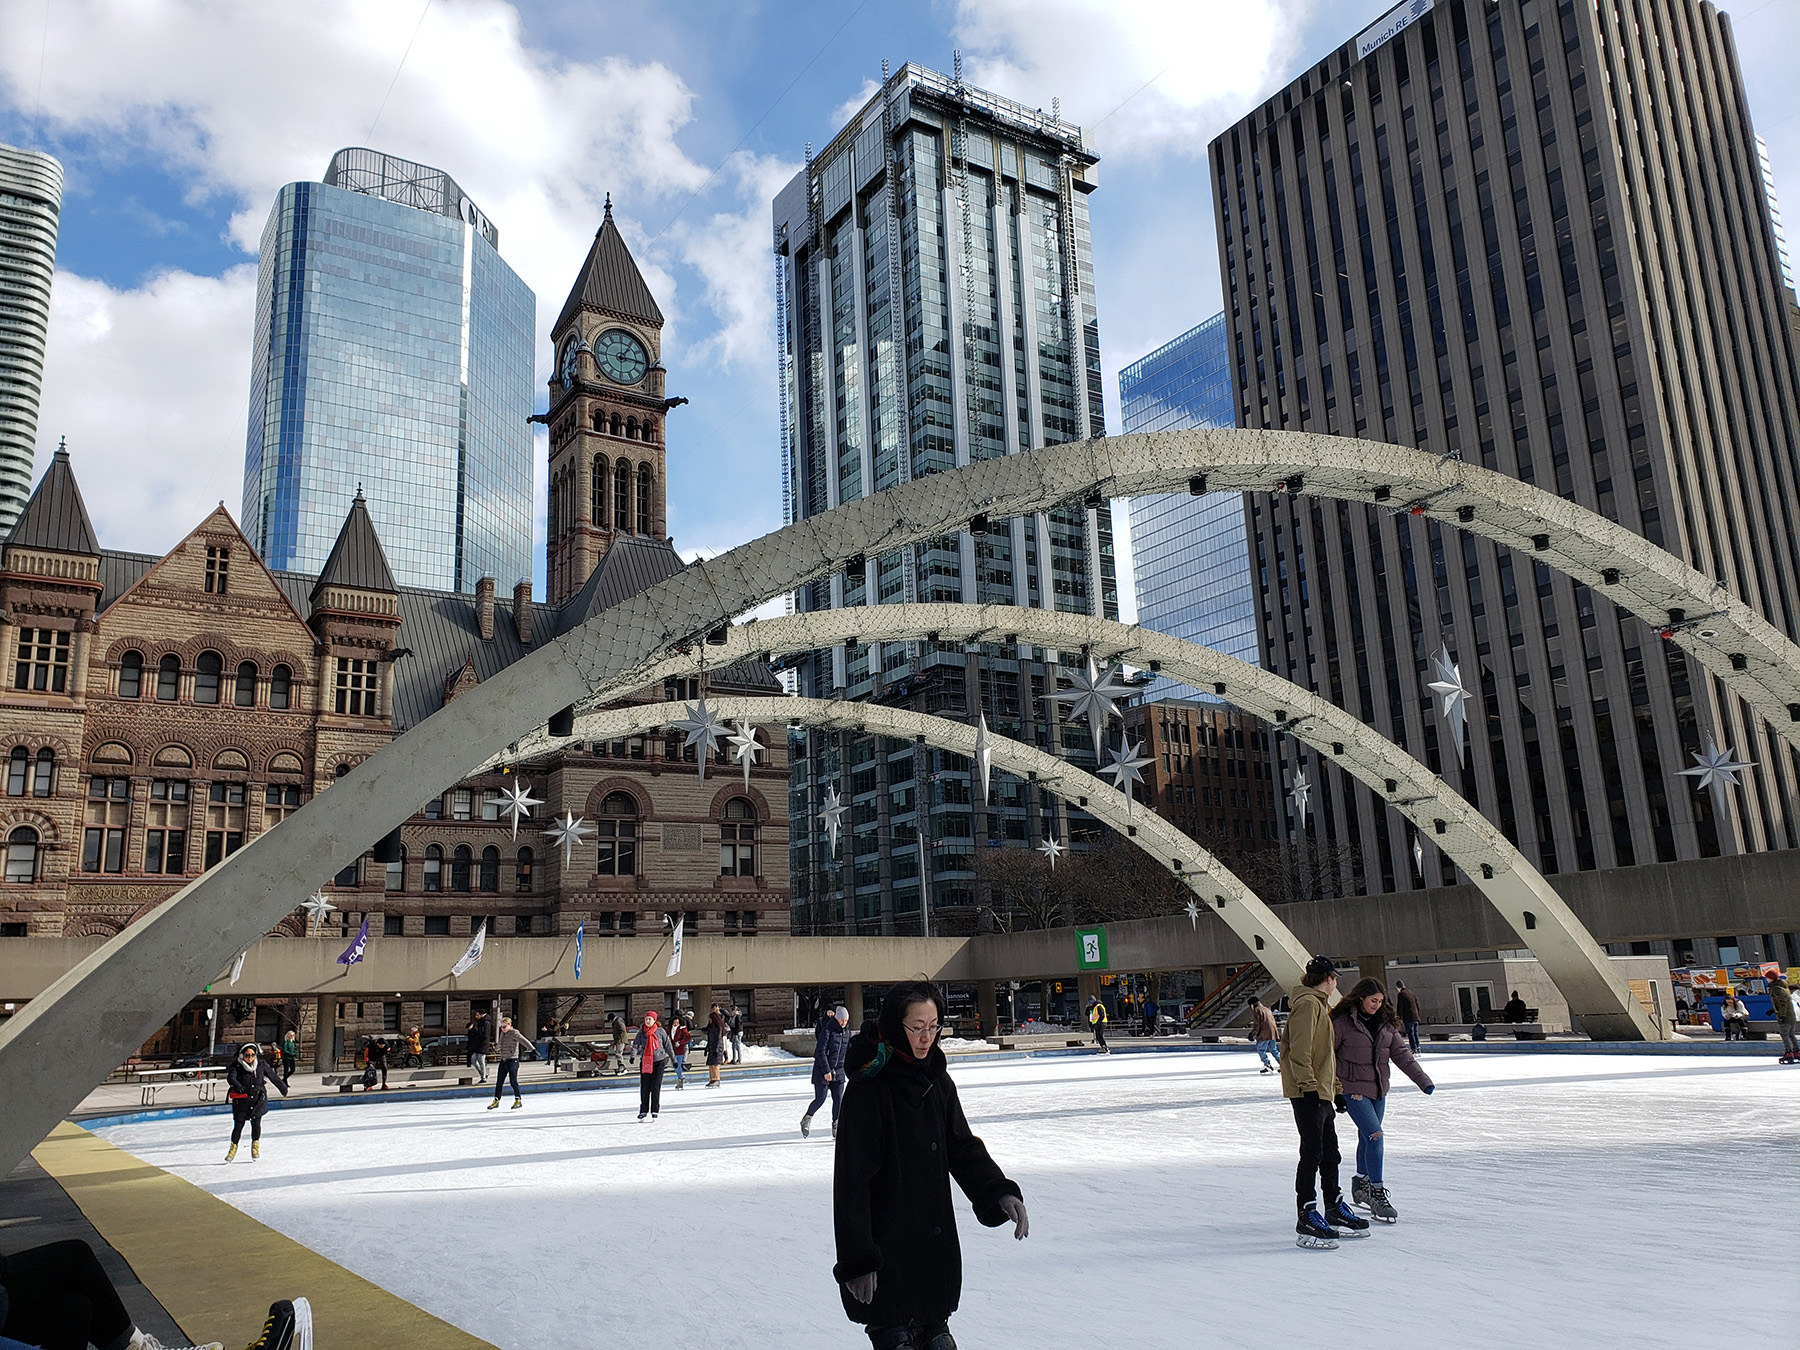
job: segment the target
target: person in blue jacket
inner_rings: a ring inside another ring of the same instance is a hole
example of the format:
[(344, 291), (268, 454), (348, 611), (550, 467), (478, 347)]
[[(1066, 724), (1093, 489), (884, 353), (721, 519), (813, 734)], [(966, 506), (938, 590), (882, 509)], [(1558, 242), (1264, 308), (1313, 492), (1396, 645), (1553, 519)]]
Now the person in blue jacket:
[(832, 1134), (836, 1136), (845, 1082), (844, 1063), (850, 1035), (847, 1030), (849, 1015), (847, 1008), (840, 1004), (819, 1020), (815, 1032), (815, 1047), (812, 1077), (815, 1093), (812, 1103), (802, 1118), (800, 1130), (803, 1138), (809, 1136), (813, 1117), (823, 1104), (828, 1092), (832, 1102)]

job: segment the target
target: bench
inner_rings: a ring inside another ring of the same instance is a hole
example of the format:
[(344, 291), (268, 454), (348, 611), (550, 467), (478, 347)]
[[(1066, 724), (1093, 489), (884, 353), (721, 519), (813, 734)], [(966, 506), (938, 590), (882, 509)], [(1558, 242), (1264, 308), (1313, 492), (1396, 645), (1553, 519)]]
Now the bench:
[(1472, 1024), (1449, 1023), (1445, 1024), (1420, 1024), (1420, 1032), (1434, 1042), (1448, 1041), (1455, 1035), (1472, 1035), (1477, 1024), (1485, 1029), (1487, 1039), (1496, 1039), (1509, 1033), (1517, 1040), (1545, 1040), (1547, 1036), (1541, 1021), (1518, 1023), (1493, 1022)]
[(202, 1102), (216, 1101), (216, 1090), (226, 1071), (222, 1067), (211, 1066), (195, 1068), (138, 1070), (138, 1077), (141, 1087), (141, 1105), (154, 1107), (158, 1092), (165, 1087), (191, 1084), (196, 1087), (198, 1100)]

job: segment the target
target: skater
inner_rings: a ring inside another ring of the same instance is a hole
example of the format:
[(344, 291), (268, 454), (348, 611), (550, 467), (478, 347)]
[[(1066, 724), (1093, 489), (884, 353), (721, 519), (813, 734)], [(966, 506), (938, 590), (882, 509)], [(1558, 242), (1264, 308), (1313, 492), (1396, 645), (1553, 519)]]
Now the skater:
[(815, 1089), (812, 1103), (802, 1118), (800, 1129), (803, 1138), (808, 1137), (813, 1117), (823, 1104), (828, 1092), (832, 1102), (832, 1135), (837, 1135), (844, 1084), (844, 1067), (849, 1038), (847, 1027), (849, 1015), (846, 1006), (838, 1005), (831, 1014), (821, 1018), (815, 1030), (815, 1051), (812, 1072), (812, 1081)]
[[(1280, 1068), (1284, 1095), (1290, 1100), (1300, 1141), (1299, 1161), (1296, 1174), (1297, 1246), (1334, 1249), (1340, 1237), (1367, 1237), (1370, 1224), (1353, 1211), (1340, 1194), (1338, 1176), (1340, 1156), (1335, 1129), (1335, 1113), (1348, 1108), (1337, 1079), (1330, 1001), (1337, 988), (1336, 966), (1328, 957), (1314, 956), (1305, 969), (1302, 983), (1290, 993), (1290, 1013), (1281, 1037)], [(1315, 1177), (1323, 1194), (1323, 1209), (1319, 1208)]]
[(677, 1017), (675, 1029), (671, 1037), (677, 1091), (683, 1089), (686, 1069), (686, 1058), (692, 1043), (691, 1013), (684, 1012)]
[(1529, 1009), (1520, 996), (1518, 991), (1514, 990), (1503, 1010), (1503, 1018), (1506, 1023), (1511, 1024), (1523, 1023), (1529, 1021)]
[(1144, 1036), (1155, 1037), (1159, 1034), (1160, 1026), (1160, 1008), (1153, 996), (1146, 996), (1143, 1007), (1143, 1014)]
[(246, 1121), (250, 1122), (252, 1139), (251, 1154), (253, 1160), (259, 1158), (262, 1120), (268, 1109), (267, 1083), (274, 1082), (285, 1098), (289, 1092), (287, 1081), (272, 1065), (264, 1062), (255, 1043), (245, 1043), (227, 1069), (228, 1098), (232, 1107), (233, 1125), (230, 1145), (225, 1160), (228, 1164), (235, 1158)]
[(466, 1038), (469, 1065), (474, 1072), (477, 1083), (487, 1083), (487, 1051), (489, 1040), (488, 1014), (483, 1011), (476, 1013), (467, 1027)]
[(658, 1016), (652, 1009), (644, 1012), (642, 1026), (633, 1039), (631, 1055), (639, 1067), (640, 1083), (640, 1109), (637, 1118), (641, 1123), (647, 1116), (653, 1120), (660, 1114), (660, 1090), (667, 1066), (676, 1054), (672, 1040), (666, 1031), (658, 1026)]
[(730, 1063), (735, 1065), (742, 1062), (744, 1018), (741, 1008), (734, 1004), (729, 1011), (728, 1026), (730, 1042)]
[(1106, 1039), (1106, 1031), (1108, 1016), (1104, 1003), (1095, 997), (1087, 1013), (1087, 1019), (1095, 1037), (1096, 1043), (1101, 1053), (1109, 1053), (1110, 1049)]
[(375, 1076), (379, 1075), (379, 1090), (388, 1090), (389, 1046), (385, 1039), (376, 1039), (365, 1048), (365, 1063), (364, 1088), (365, 1092), (375, 1090)]
[(1721, 1007), (1721, 1020), (1725, 1039), (1728, 1043), (1733, 1037), (1734, 1030), (1739, 1040), (1748, 1040), (1749, 1018), (1748, 1009), (1736, 992), (1732, 991), (1728, 993)]
[(405, 1062), (406, 1067), (417, 1068), (423, 1067), (423, 1050), (421, 1036), (422, 1028), (416, 1025), (411, 1031), (407, 1041), (407, 1050)]
[(1396, 1064), (1428, 1096), (1435, 1087), (1406, 1044), (1396, 1015), (1379, 980), (1364, 977), (1351, 990), (1348, 996), (1332, 1010), (1334, 1056), (1347, 1111), (1358, 1131), (1356, 1171), (1352, 1181), (1352, 1203), (1367, 1209), (1375, 1220), (1391, 1224), (1399, 1220), (1384, 1180), (1384, 1116), (1390, 1084), (1390, 1064)]
[(1402, 1024), (1409, 1048), (1416, 1053), (1420, 1047), (1418, 1027), (1421, 1020), (1421, 1010), (1416, 998), (1403, 982), (1397, 981), (1395, 987), (1396, 1011)]
[(292, 1078), (297, 1061), (298, 1045), (295, 1031), (291, 1027), (285, 1034), (280, 1044), (280, 1055), (283, 1078)]
[(495, 1081), (496, 1093), (488, 1109), (498, 1109), (505, 1086), (510, 1076), (514, 1095), (513, 1109), (520, 1109), (523, 1103), (519, 1084), (519, 1063), (523, 1050), (530, 1047), (531, 1043), (523, 1033), (517, 1030), (510, 1017), (502, 1017), (495, 1041), (495, 1052), (499, 1063)]
[(1784, 1063), (1800, 1060), (1800, 1020), (1797, 1016), (1794, 996), (1786, 982), (1778, 977), (1768, 981), (1767, 988), (1783, 1049), (1781, 1058)]
[(1280, 1064), (1279, 1033), (1273, 1013), (1268, 1007), (1264, 1006), (1255, 994), (1249, 997), (1249, 1009), (1251, 1017), (1251, 1038), (1255, 1043), (1261, 1063), (1260, 1073), (1265, 1074), (1278, 1070)]
[(705, 1059), (708, 1071), (708, 1087), (720, 1086), (720, 1067), (725, 1060), (726, 1027), (724, 1015), (718, 1005), (712, 1005), (705, 1033), (706, 1042)]
[(834, 1220), (837, 1260), (833, 1268), (847, 1316), (864, 1327), (875, 1350), (955, 1350), (947, 1323), (961, 1299), (961, 1260), (950, 1181), (953, 1177), (973, 1204), (977, 1221), (990, 1228), (1012, 1221), (1016, 1240), (1027, 1237), (1028, 1221), (1020, 1187), (1004, 1175), (967, 1123), (937, 1038), (943, 1015), (942, 996), (928, 983), (898, 985), (884, 999), (875, 1036), (865, 1024), (849, 1060), (859, 1065), (844, 1099), (834, 1170)]

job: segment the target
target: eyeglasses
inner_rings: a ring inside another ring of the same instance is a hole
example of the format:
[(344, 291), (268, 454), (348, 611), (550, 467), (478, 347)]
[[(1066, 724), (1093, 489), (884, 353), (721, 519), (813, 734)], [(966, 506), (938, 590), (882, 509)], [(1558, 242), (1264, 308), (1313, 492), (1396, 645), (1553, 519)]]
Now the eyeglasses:
[(934, 1022), (928, 1024), (904, 1023), (903, 1028), (909, 1035), (916, 1036), (930, 1035), (934, 1037), (941, 1031), (941, 1023)]

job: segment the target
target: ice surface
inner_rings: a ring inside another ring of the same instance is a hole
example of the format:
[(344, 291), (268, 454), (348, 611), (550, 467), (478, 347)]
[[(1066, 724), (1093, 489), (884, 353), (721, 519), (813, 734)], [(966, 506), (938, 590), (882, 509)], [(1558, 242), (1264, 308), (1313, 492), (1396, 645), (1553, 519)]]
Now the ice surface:
[[(1723, 1317), (1770, 1345), (1800, 1318), (1800, 1284), (1785, 1215), (1800, 1184), (1800, 1069), (1751, 1058), (1430, 1053), (1423, 1060), (1440, 1089), (1427, 1098), (1398, 1075), (1388, 1115), (1387, 1179), (1403, 1221), (1332, 1252), (1293, 1246), (1294, 1125), (1276, 1080), (1247, 1052), (1173, 1052), (953, 1064), (968, 1118), (1028, 1198), (1032, 1233), (1024, 1244), (975, 1224), (960, 1200), (966, 1285), (953, 1329), (965, 1350), (1024, 1345), (1255, 1346), (1313, 1343), (1478, 1347), (1577, 1346), (1681, 1347), (1714, 1343)], [(488, 1113), (482, 1100), (377, 1101), (270, 1114), (260, 1163), (221, 1164), (229, 1122), (217, 1116), (110, 1127), (104, 1136), (500, 1347), (866, 1348), (840, 1310), (831, 1279), (831, 1137), (798, 1135), (811, 1084), (799, 1075), (664, 1091), (661, 1120), (637, 1124), (635, 1089), (527, 1095), (525, 1110)], [(1339, 1116), (1347, 1190), (1355, 1131)], [(667, 1273), (647, 1296), (646, 1261)]]

